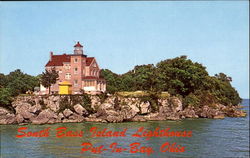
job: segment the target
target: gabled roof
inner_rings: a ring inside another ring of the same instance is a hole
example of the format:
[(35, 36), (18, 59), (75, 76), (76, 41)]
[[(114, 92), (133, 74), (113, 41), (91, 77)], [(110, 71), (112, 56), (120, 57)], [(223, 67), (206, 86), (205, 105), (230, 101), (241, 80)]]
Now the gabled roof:
[(63, 66), (63, 62), (70, 62), (70, 55), (62, 54), (64, 55), (54, 55), (50, 56), (53, 58), (49, 61), (48, 62), (45, 66)]
[(90, 66), (90, 65), (94, 59), (94, 57), (87, 57), (86, 60), (86, 66)]
[[(53, 58), (44, 66), (63, 66), (63, 63), (66, 62), (70, 62), (70, 57), (74, 55), (70, 55), (64, 54), (62, 55), (54, 55), (50, 56)], [(86, 66), (90, 66), (94, 59), (94, 57), (87, 57), (86, 60)]]
[(76, 45), (73, 47), (83, 47), (79, 42), (79, 40)]

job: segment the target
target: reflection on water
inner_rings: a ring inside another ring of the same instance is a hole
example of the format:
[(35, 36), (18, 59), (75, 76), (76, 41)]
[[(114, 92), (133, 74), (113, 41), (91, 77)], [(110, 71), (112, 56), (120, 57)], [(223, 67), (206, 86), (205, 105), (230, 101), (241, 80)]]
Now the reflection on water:
[[(133, 154), (128, 152), (112, 153), (109, 151), (105, 151), (101, 154), (94, 154), (89, 152), (81, 153), (81, 144), (84, 142), (89, 142), (96, 146), (103, 145), (107, 147), (113, 142), (117, 142), (119, 147), (128, 148), (131, 143), (140, 142), (142, 146), (151, 146), (156, 152), (152, 154), (149, 157), (249, 157), (249, 100), (244, 100), (242, 104), (246, 107), (244, 109), (248, 111), (248, 116), (245, 118), (226, 118), (222, 120), (204, 119), (188, 119), (180, 121), (163, 121), (141, 122), (115, 123), (74, 123), (46, 125), (27, 125), (23, 126), (11, 125), (1, 125), (1, 157), (42, 157), (40, 158), (47, 157), (148, 157), (146, 154), (139, 153)], [(153, 130), (158, 127), (162, 129), (169, 128), (173, 131), (193, 131), (193, 136), (189, 138), (181, 137), (154, 137), (149, 139), (136, 137), (131, 137), (141, 126), (148, 130)], [(120, 131), (127, 127), (126, 137), (108, 138), (106, 137), (90, 138), (90, 128), (95, 126), (99, 129), (106, 128), (113, 131)], [(18, 127), (28, 127), (30, 131), (39, 131), (51, 127), (50, 133), (50, 137), (36, 138), (32, 137), (18, 138), (14, 137), (19, 133), (17, 131)], [(70, 130), (85, 132), (83, 137), (72, 137), (56, 138), (56, 128), (63, 126), (66, 127)], [(185, 153), (179, 153), (159, 152), (160, 147), (164, 142), (177, 143), (178, 145), (185, 146)]]

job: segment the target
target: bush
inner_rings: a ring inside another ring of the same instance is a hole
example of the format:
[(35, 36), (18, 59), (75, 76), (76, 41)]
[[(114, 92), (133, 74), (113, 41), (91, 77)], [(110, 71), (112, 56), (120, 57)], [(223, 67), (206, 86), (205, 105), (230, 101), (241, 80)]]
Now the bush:
[(197, 107), (200, 106), (200, 100), (197, 96), (192, 93), (190, 94), (183, 99), (183, 106), (184, 108), (188, 106), (193, 106)]
[(88, 94), (83, 94), (82, 97), (81, 103), (80, 104), (90, 113), (95, 113), (96, 112), (91, 106), (91, 99)]
[(60, 97), (59, 106), (59, 108), (58, 113), (62, 112), (66, 109), (71, 109), (69, 110), (74, 111), (73, 106), (71, 104), (70, 96), (64, 95)]
[(103, 93), (95, 95), (98, 96), (100, 100), (101, 103), (105, 103), (104, 102), (108, 97), (107, 93)]

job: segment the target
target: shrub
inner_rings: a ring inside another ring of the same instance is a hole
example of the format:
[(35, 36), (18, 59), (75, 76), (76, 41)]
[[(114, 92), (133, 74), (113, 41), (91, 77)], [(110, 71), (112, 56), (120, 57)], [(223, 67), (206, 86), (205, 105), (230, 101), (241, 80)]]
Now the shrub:
[(105, 103), (104, 102), (108, 97), (107, 93), (103, 93), (95, 95), (98, 96), (100, 100), (101, 103)]
[(81, 103), (80, 104), (90, 113), (95, 113), (96, 112), (91, 106), (91, 99), (88, 94), (83, 94), (82, 96)]

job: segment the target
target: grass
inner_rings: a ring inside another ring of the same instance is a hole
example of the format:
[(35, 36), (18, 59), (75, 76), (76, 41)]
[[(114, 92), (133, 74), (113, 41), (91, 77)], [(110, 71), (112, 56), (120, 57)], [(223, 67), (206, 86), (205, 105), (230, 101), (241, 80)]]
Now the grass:
[[(131, 91), (133, 92), (125, 91), (121, 91), (123, 92), (119, 92), (115, 93), (119, 96), (124, 97), (144, 97), (152, 95), (149, 93), (151, 92), (143, 91)], [(161, 98), (169, 98), (170, 96), (171, 95), (167, 92), (161, 92), (161, 94), (158, 94), (158, 97)]]

